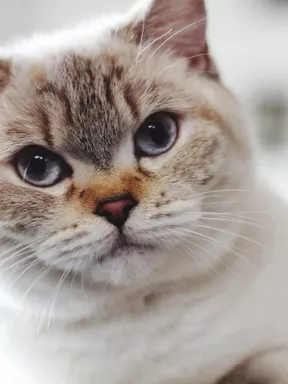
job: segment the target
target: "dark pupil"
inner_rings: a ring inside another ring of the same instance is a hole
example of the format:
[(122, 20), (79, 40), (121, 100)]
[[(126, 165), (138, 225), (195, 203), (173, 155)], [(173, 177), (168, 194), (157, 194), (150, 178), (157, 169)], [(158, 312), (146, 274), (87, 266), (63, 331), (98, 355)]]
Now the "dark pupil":
[(149, 124), (148, 122), (149, 135), (150, 139), (155, 145), (159, 147), (167, 145), (166, 144), (168, 140), (169, 142), (169, 133), (167, 128), (162, 123), (158, 122), (150, 122)]
[(28, 173), (30, 177), (40, 178), (44, 176), (46, 172), (47, 168), (47, 158), (44, 157), (40, 155), (35, 155), (32, 160), (31, 160), (27, 170), (27, 174)]

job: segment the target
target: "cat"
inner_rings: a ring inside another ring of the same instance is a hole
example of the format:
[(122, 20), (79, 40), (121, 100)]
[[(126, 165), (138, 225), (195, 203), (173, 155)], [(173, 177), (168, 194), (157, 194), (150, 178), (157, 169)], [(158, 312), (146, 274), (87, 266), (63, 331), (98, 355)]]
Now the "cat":
[(223, 83), (211, 54), (206, 37), (207, 19), (204, 0), (155, 0), (137, 5), (125, 15), (105, 18), (77, 28), (45, 36), (40, 36), (0, 49), (0, 62), (0, 229), (1, 233), (0, 280), (0, 384), (147, 384), (288, 383), (288, 303), (286, 296), (288, 285), (288, 209), (285, 201), (258, 177), (252, 129), (248, 127), (239, 104)]

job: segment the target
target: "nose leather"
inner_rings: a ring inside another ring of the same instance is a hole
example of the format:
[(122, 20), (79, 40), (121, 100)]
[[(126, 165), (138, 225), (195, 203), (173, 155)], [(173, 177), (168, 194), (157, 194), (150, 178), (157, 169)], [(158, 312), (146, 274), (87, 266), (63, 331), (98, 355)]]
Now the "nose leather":
[(136, 200), (130, 195), (126, 195), (110, 199), (108, 199), (100, 202), (97, 207), (96, 212), (99, 216), (103, 217), (109, 222), (118, 228), (122, 228), (129, 216), (132, 210), (137, 204)]

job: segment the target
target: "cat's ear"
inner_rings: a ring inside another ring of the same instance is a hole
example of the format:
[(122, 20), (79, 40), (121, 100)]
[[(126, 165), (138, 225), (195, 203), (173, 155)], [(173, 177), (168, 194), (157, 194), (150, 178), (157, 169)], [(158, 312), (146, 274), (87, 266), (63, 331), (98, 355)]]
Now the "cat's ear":
[(150, 43), (152, 49), (159, 50), (168, 50), (173, 52), (180, 57), (186, 58), (191, 68), (200, 72), (217, 75), (216, 69), (212, 59), (210, 58), (206, 37), (207, 17), (204, 0), (150, 0), (150, 5), (144, 14), (138, 22), (134, 30), (136, 40), (142, 49)]
[(0, 58), (0, 92), (3, 91), (8, 84), (10, 79), (11, 71), (11, 63), (9, 60)]

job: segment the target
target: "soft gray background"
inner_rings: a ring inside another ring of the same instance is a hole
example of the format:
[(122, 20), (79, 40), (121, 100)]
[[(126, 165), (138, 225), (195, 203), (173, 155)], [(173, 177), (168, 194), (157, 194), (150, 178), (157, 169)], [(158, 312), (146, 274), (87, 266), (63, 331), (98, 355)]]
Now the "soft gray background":
[[(288, 196), (288, 0), (206, 0), (209, 16), (209, 40), (217, 61), (226, 83), (239, 97), (250, 118), (251, 127), (258, 130), (262, 145), (261, 166), (272, 182)], [(136, 0), (0, 0), (0, 44), (38, 31), (47, 31), (76, 24), (80, 21), (94, 17), (104, 12), (116, 12), (126, 8)]]

